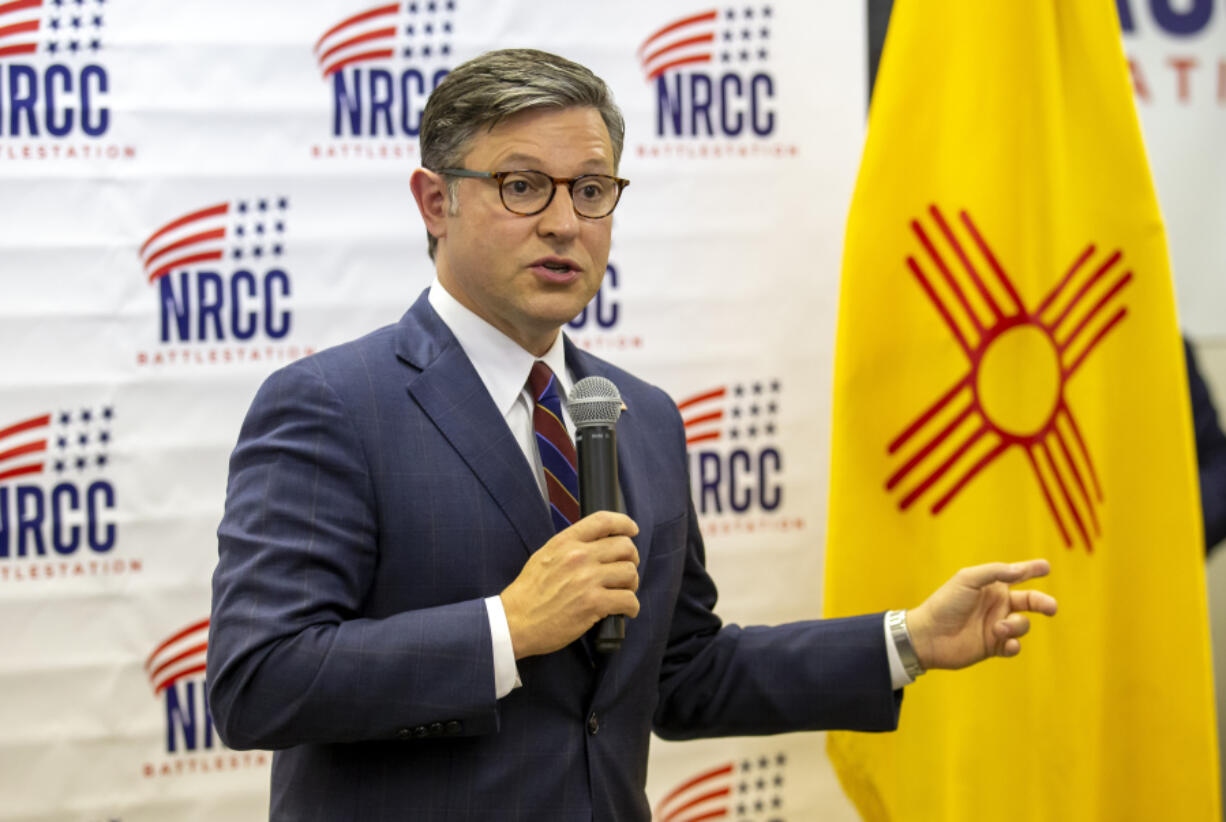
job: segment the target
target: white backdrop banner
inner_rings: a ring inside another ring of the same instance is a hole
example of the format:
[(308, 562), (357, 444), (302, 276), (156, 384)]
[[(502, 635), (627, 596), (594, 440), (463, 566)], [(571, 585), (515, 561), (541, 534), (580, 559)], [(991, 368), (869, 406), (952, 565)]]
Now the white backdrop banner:
[[(629, 121), (621, 174), (633, 180), (618, 210), (608, 274), (598, 297), (566, 330), (578, 344), (655, 382), (675, 397), (686, 420), (693, 490), (726, 622), (771, 623), (819, 615), (833, 336), (842, 232), (863, 139), (867, 88), (865, 10), (860, 3), (777, 0), (715, 7), (685, 0), (398, 0), (263, 0), (0, 0), (0, 438), (0, 749), (0, 820), (254, 820), (266, 818), (270, 754), (228, 751), (215, 733), (203, 695), (210, 588), (230, 450), (255, 389), (272, 369), (396, 320), (433, 276), (409, 188), (423, 103), (449, 68), (492, 47), (538, 46), (586, 64), (609, 82)], [(678, 807), (752, 820), (854, 819), (815, 734), (654, 745), (647, 789), (659, 819), (679, 818)], [(1149, 136), (1186, 154), (1222, 144), (1221, 8), (1200, 17), (1137, 0), (1126, 36)], [(1223, 178), (1215, 156), (1162, 189), (1176, 247), (1186, 317), (1204, 329), (1220, 323), (1221, 283)], [(1187, 55), (1199, 68), (1172, 68)]]

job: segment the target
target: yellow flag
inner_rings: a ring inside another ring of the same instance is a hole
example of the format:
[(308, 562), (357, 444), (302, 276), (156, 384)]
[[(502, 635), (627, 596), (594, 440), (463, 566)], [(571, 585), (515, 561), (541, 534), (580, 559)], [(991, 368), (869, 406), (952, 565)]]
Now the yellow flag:
[(965, 672), (929, 672), (907, 688), (898, 732), (891, 734), (831, 734), (829, 748), (844, 787), (867, 820), (1219, 820), (1218, 764), (1201, 535), (1187, 385), (1162, 224), (1147, 167), (1112, 0), (1033, 0), (1014, 2), (897, 0), (872, 103), (866, 147), (848, 223), (838, 330), (825, 603), (830, 616), (916, 605), (962, 565), (1042, 556), (1052, 561), (1052, 576), (1035, 584), (1060, 599), (1059, 616), (1037, 621), (1019, 659), (988, 661)]

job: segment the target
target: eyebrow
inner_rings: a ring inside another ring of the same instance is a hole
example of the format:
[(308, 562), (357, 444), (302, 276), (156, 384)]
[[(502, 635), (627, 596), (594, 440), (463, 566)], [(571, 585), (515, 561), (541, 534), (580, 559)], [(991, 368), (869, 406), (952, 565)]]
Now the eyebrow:
[[(537, 170), (543, 164), (540, 158), (522, 153), (513, 153), (503, 158), (497, 165), (501, 165), (508, 170)], [(593, 158), (580, 163), (580, 168), (588, 173), (604, 173), (607, 167), (606, 160)], [(524, 164), (515, 169), (506, 168), (509, 163)]]

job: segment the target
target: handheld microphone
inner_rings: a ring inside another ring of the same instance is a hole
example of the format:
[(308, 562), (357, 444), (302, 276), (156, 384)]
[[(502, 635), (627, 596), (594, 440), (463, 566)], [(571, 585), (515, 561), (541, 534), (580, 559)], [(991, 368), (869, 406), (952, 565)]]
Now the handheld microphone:
[[(619, 491), (616, 444), (616, 423), (621, 411), (622, 401), (617, 388), (610, 380), (596, 375), (578, 380), (567, 398), (567, 410), (576, 428), (576, 445), (580, 511), (583, 517), (600, 510), (619, 511), (618, 496)], [(596, 629), (595, 646), (597, 651), (608, 654), (619, 650), (625, 637), (625, 615), (610, 615), (601, 619)]]

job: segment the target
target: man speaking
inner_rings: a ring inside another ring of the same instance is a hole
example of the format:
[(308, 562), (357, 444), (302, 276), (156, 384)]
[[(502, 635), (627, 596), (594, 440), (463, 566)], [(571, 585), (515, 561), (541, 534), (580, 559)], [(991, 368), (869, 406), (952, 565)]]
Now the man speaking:
[[(437, 279), (396, 324), (288, 366), (268, 378), (252, 404), (233, 455), (216, 572), (208, 653), (210, 706), (222, 739), (233, 748), (273, 748), (272, 820), (526, 820), (623, 822), (651, 817), (644, 791), (650, 732), (672, 739), (821, 729), (890, 730), (897, 724), (902, 688), (926, 668), (958, 668), (994, 655), (1014, 655), (1029, 626), (1025, 611), (1056, 612), (1052, 597), (1007, 586), (1048, 572), (1045, 561), (967, 568), (912, 611), (766, 627), (722, 626), (689, 491), (683, 428), (676, 406), (662, 391), (572, 346), (559, 330), (595, 296), (607, 264), (612, 214), (628, 181), (617, 177), (624, 124), (605, 84), (582, 66), (536, 50), (490, 52), (456, 68), (430, 95), (421, 126), (421, 163), (410, 184), (427, 229)], [(564, 404), (576, 381), (592, 375), (611, 380), (625, 404), (617, 425), (617, 461), (624, 511), (579, 516), (572, 426)], [(585, 635), (602, 617), (630, 616), (621, 649), (605, 655)]]

